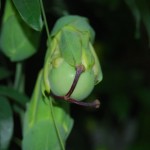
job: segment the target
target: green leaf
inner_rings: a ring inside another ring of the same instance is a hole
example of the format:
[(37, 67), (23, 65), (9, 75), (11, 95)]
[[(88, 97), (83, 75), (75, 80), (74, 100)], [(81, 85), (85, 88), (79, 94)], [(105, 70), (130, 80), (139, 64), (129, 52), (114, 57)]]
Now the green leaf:
[(95, 62), (94, 61), (94, 66), (92, 67), (94, 72), (95, 78), (95, 85), (99, 83), (101, 80), (102, 82), (103, 77), (103, 73), (102, 72), (100, 63), (97, 55), (92, 45), (90, 43), (90, 48), (94, 58)]
[(33, 30), (26, 25), (17, 15), (17, 14), (14, 9), (13, 6), (10, 1), (7, 1), (6, 5), (5, 10), (2, 27), (0, 39), (0, 45), (3, 53), (7, 56), (13, 61), (20, 61), (25, 59), (29, 57), (34, 54), (37, 50), (38, 43), (39, 41), (40, 33)]
[(131, 104), (132, 104), (129, 98), (127, 97), (129, 96), (127, 96), (122, 93), (117, 93), (119, 94), (115, 94), (110, 97), (112, 97), (110, 103), (110, 107), (113, 113), (117, 116), (120, 121), (123, 121), (127, 119), (129, 115), (131, 108)]
[(74, 66), (81, 64), (81, 55), (82, 57), (81, 45), (80, 38), (77, 32), (69, 30), (67, 28), (63, 30), (62, 31), (60, 37), (60, 42), (59, 44), (61, 53), (63, 57), (66, 61), (67, 62), (71, 65)]
[(22, 93), (21, 93), (14, 89), (10, 87), (2, 86), (0, 86), (0, 95), (10, 98), (16, 102), (17, 103), (24, 107), (29, 100), (29, 98)]
[(150, 46), (150, 2), (146, 0), (141, 0), (143, 1), (140, 0), (138, 0), (136, 1), (140, 12), (142, 17), (142, 20), (144, 24), (147, 31), (148, 36), (149, 40), (149, 48)]
[(52, 31), (51, 35), (54, 36), (61, 30), (65, 27), (72, 28), (77, 31), (83, 32), (87, 32), (90, 36), (90, 40), (93, 41), (94, 41), (95, 33), (94, 31), (90, 26), (87, 18), (79, 16), (73, 15), (69, 15), (67, 16), (61, 17), (56, 23)]
[(12, 138), (13, 130), (13, 120), (12, 111), (10, 105), (8, 101), (5, 97), (1, 97), (0, 95), (0, 149), (3, 150), (7, 150), (9, 146), (11, 138)]
[(33, 95), (29, 104), (28, 107), (27, 111), (25, 115), (24, 127), (23, 136), (23, 142), (22, 144), (23, 150), (42, 150), (40, 149), (47, 150), (52, 150), (50, 149), (58, 150), (62, 150), (61, 145), (65, 145), (65, 142), (69, 134), (73, 124), (73, 120), (70, 118), (69, 113), (69, 106), (68, 104), (63, 102), (61, 103), (54, 103), (52, 108), (50, 104), (52, 99), (47, 98), (42, 95), (41, 88), (41, 84), (43, 76), (43, 72), (41, 72), (36, 83), (36, 84)]
[(55, 25), (52, 31), (51, 35), (54, 36), (61, 30), (63, 29), (63, 27), (69, 26), (71, 23), (76, 21), (79, 17), (80, 16), (74, 16), (68, 15), (70, 16), (66, 16), (62, 17), (58, 20), (57, 21), (55, 24)]
[(93, 54), (91, 50), (90, 43), (91, 45), (90, 40), (90, 38), (87, 33), (85, 33), (81, 35), (82, 50), (82, 57), (83, 63), (85, 67), (85, 68), (90, 69), (93, 67), (94, 63), (94, 58)]
[(10, 76), (11, 74), (11, 72), (5, 68), (4, 67), (0, 67), (0, 80), (4, 79)]
[(136, 27), (135, 38), (140, 38), (140, 30), (141, 16), (140, 12), (136, 3), (136, 0), (125, 0), (126, 3), (130, 9), (132, 13), (136, 23)]
[(40, 5), (39, 0), (13, 0), (14, 3), (18, 11), (23, 19), (29, 26), (38, 31), (41, 31), (42, 29), (43, 24), (41, 14)]
[(150, 45), (150, 1), (146, 0), (125, 0), (125, 1), (131, 10), (136, 22), (136, 32), (135, 37), (138, 38), (139, 38), (140, 34), (139, 32), (141, 20), (144, 24), (145, 28), (146, 28), (149, 40), (149, 47)]

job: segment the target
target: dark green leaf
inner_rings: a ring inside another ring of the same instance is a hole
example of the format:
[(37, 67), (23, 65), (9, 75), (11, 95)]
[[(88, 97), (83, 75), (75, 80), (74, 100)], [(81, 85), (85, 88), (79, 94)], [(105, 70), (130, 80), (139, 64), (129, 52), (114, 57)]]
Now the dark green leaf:
[(136, 27), (135, 38), (140, 38), (140, 29), (141, 15), (135, 0), (125, 0), (126, 3), (130, 9), (134, 17), (136, 23)]
[(0, 67), (0, 80), (4, 79), (10, 76), (11, 74), (11, 72), (5, 68), (4, 67)]
[(0, 96), (0, 149), (3, 150), (7, 150), (8, 146), (9, 146), (11, 138), (12, 138), (13, 130), (13, 122), (12, 111), (9, 103), (7, 99), (3, 97)]
[(111, 108), (113, 113), (117, 116), (120, 121), (126, 120), (128, 118), (130, 110), (131, 110), (131, 102), (130, 100), (126, 95), (118, 93), (119, 94), (115, 94), (111, 96), (112, 98), (111, 97), (110, 108)]
[(146, 0), (141, 0), (143, 1), (140, 0), (135, 1), (137, 2), (138, 7), (141, 14), (142, 19), (144, 24), (147, 31), (148, 36), (149, 40), (149, 48), (150, 46), (150, 2)]
[(25, 106), (25, 105), (29, 100), (27, 96), (26, 96), (22, 93), (21, 93), (14, 89), (10, 87), (2, 86), (0, 86), (0, 95), (5, 96), (12, 99), (13, 100), (17, 103), (23, 106)]
[(42, 29), (43, 24), (42, 21), (41, 13), (40, 9), (40, 5), (39, 0), (13, 0), (14, 3), (18, 11), (23, 19), (29, 26), (38, 31), (41, 31)]
[(71, 65), (75, 66), (81, 64), (81, 59), (82, 53), (81, 44), (80, 37), (77, 32), (73, 31), (74, 30), (65, 29), (64, 30), (63, 29), (61, 33), (60, 37), (61, 35), (60, 42), (60, 50), (63, 57), (66, 61), (67, 62)]
[(149, 108), (150, 106), (150, 96), (149, 92), (150, 94), (150, 89), (148, 88), (140, 88), (140, 90), (135, 92), (137, 92), (137, 95), (139, 99), (140, 105), (144, 107), (145, 108)]
[(125, 1), (131, 10), (136, 22), (136, 32), (135, 37), (138, 38), (139, 38), (140, 34), (139, 31), (140, 27), (140, 23), (142, 20), (144, 24), (147, 31), (147, 32), (149, 39), (149, 46), (150, 44), (150, 17), (149, 19), (150, 13), (150, 2), (147, 0), (125, 0)]

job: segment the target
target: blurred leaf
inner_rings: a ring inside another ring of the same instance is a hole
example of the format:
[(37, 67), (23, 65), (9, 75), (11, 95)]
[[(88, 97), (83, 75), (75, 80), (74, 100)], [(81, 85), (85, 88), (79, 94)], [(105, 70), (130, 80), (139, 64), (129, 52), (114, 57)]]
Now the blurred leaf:
[(65, 142), (72, 128), (73, 122), (73, 121), (69, 115), (69, 104), (64, 102), (56, 104), (55, 102), (51, 108), (50, 101), (51, 100), (53, 100), (47, 98), (42, 95), (41, 88), (42, 74), (40, 74), (40, 75), (36, 83), (36, 84), (33, 95), (29, 104), (26, 112), (24, 124), (23, 139), (23, 150), (37, 150), (46, 149), (53, 150), (51, 149), (58, 150), (62, 150), (61, 147), (62, 144), (65, 145)]
[(26, 96), (22, 93), (21, 93), (14, 89), (10, 87), (2, 86), (0, 86), (0, 95), (5, 96), (12, 99), (17, 103), (23, 106), (27, 105), (26, 104), (29, 100), (27, 96)]
[(147, 31), (148, 36), (149, 40), (149, 48), (150, 46), (150, 1), (148, 0), (144, 0), (140, 1), (142, 0), (137, 0), (137, 4), (141, 14), (143, 22)]
[(131, 106), (131, 103), (129, 98), (124, 94), (117, 93), (119, 94), (115, 95), (112, 95), (111, 98), (110, 107), (113, 113), (117, 116), (119, 120), (124, 121), (122, 120), (126, 120), (129, 115), (130, 110)]
[(136, 22), (136, 29), (135, 34), (135, 38), (140, 38), (140, 28), (141, 16), (140, 12), (136, 3), (136, 0), (125, 0), (126, 3), (130, 9), (133, 15)]
[(149, 150), (150, 146), (150, 143), (149, 142), (141, 141), (137, 141), (135, 144), (130, 146), (129, 150)]
[(2, 26), (0, 40), (0, 46), (2, 50), (3, 53), (7, 56), (13, 61), (18, 61), (23, 60), (29, 57), (34, 54), (37, 50), (38, 43), (39, 41), (40, 33), (33, 30), (26, 25), (17, 15), (10, 0), (7, 0), (7, 1), (4, 14)]
[(96, 1), (100, 4), (106, 6), (108, 6), (111, 10), (115, 10), (119, 5), (120, 4), (120, 0), (94, 0)]
[(13, 0), (14, 3), (18, 11), (23, 19), (29, 26), (38, 31), (41, 31), (42, 29), (43, 24), (41, 14), (40, 5), (39, 0)]
[(0, 97), (0, 149), (3, 150), (7, 150), (8, 146), (9, 148), (10, 141), (12, 137), (13, 131), (13, 122), (12, 111), (9, 103), (7, 99), (3, 97)]
[(134, 17), (136, 21), (136, 32), (135, 37), (138, 38), (139, 38), (139, 34), (140, 36), (139, 32), (140, 24), (141, 20), (142, 20), (144, 24), (148, 35), (149, 41), (149, 47), (150, 45), (150, 1), (148, 0), (125, 0), (125, 1), (131, 10)]
[(139, 98), (140, 102), (141, 105), (145, 107), (143, 108), (149, 108), (150, 106), (150, 89), (146, 88), (141, 88), (143, 89), (139, 89), (136, 94), (137, 94), (138, 98)]
[(4, 67), (0, 67), (0, 80), (4, 79), (10, 76), (11, 74), (11, 72), (5, 68)]

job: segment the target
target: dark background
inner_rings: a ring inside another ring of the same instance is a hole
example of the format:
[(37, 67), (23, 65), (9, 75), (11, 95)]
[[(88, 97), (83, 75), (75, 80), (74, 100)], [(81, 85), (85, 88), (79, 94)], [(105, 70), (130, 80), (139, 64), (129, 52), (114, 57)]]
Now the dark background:
[[(150, 79), (149, 81), (150, 74), (150, 52), (147, 33), (143, 23), (142, 22), (139, 30), (140, 35), (139, 39), (135, 38), (136, 30), (136, 24), (133, 16), (129, 8), (124, 1), (116, 0), (111, 1), (93, 0), (68, 0), (64, 1), (58, 0), (54, 0), (50, 2), (45, 0), (45, 4), (47, 13), (47, 19), (51, 30), (56, 20), (61, 16), (63, 11), (67, 10), (70, 14), (84, 16), (89, 18), (90, 22), (96, 33), (95, 45), (94, 45), (100, 61), (103, 73), (103, 81), (97, 85), (92, 93), (87, 100), (90, 100), (98, 98), (101, 102), (101, 107), (97, 110), (93, 110), (74, 105), (71, 105), (71, 114), (75, 121), (73, 129), (67, 141), (67, 150), (84, 150), (82, 149), (90, 150), (150, 150)], [(45, 33), (43, 33), (39, 53), (30, 58), (26, 65), (27, 78), (29, 81), (27, 87), (29, 95), (32, 91), (38, 70), (42, 67), (43, 60), (45, 53)], [(30, 81), (34, 81), (32, 85)], [(38, 64), (40, 60), (41, 64)]]
[[(67, 150), (150, 150), (150, 78), (150, 52), (147, 32), (142, 21), (139, 30), (140, 35), (138, 39), (135, 38), (136, 30), (136, 22), (127, 4), (122, 0), (63, 0), (44, 0), (49, 27), (51, 30), (55, 22), (66, 10), (70, 14), (84, 16), (88, 18), (96, 33), (96, 37), (94, 46), (99, 58), (101, 64), (103, 75), (103, 81), (97, 85), (91, 95), (86, 100), (93, 100), (97, 98), (100, 100), (101, 104), (100, 108), (96, 110), (85, 108), (71, 104), (71, 114), (74, 119), (74, 126), (70, 135), (67, 141)], [(44, 31), (41, 38), (41, 42), (38, 53), (27, 60), (25, 64), (26, 82), (26, 92), (30, 97), (36, 80), (38, 71), (42, 67), (46, 49), (45, 40), (46, 42), (46, 32)], [(19, 124), (15, 124), (15, 132), (16, 136), (21, 137), (21, 131)], [(10, 145), (15, 149), (19, 148), (14, 144)], [(17, 115), (15, 117), (16, 123), (18, 120)]]

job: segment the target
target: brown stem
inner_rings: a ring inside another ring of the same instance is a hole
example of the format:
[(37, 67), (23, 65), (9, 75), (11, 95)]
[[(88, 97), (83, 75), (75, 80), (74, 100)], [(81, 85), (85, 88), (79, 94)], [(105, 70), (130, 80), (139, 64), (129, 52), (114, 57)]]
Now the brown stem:
[(67, 98), (69, 98), (73, 92), (75, 88), (80, 76), (83, 71), (84, 73), (85, 67), (84, 69), (84, 65), (80, 65), (76, 67), (76, 74), (73, 82), (70, 89), (66, 95), (64, 96)]
[(78, 101), (74, 99), (70, 98), (68, 98), (65, 96), (58, 96), (54, 95), (51, 91), (51, 96), (58, 99), (62, 99), (71, 103), (77, 104), (77, 105), (89, 107), (98, 108), (100, 107), (100, 101), (96, 99), (95, 101), (91, 102), (84, 102)]

